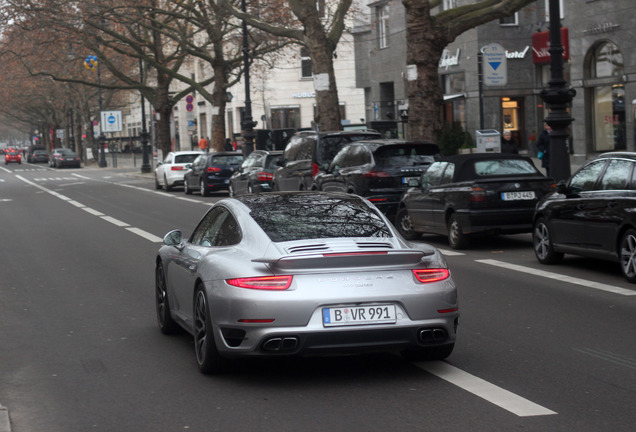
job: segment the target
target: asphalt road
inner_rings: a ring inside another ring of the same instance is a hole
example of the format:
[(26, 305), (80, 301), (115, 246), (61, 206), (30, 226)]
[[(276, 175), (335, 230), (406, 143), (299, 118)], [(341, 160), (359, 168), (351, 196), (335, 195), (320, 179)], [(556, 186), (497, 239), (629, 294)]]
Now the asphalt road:
[(571, 257), (558, 267), (539, 266), (533, 255), (529, 235), (489, 238), (462, 254), (449, 250), (443, 237), (426, 236), (421, 239), (440, 247), (447, 256), (459, 288), (461, 314), (458, 344), (447, 362), (408, 363), (395, 354), (248, 362), (236, 373), (215, 377), (202, 376), (197, 370), (190, 336), (165, 337), (155, 327), (153, 261), (163, 235), (176, 227), (189, 233), (210, 204), (226, 194), (209, 197), (154, 190), (153, 178), (139, 176), (134, 169), (91, 168), (54, 170), (38, 164), (0, 166), (0, 299), (0, 407), (0, 432), (7, 418), (11, 432), (158, 431), (374, 431), (397, 430), (432, 431), (565, 431), (570, 432), (631, 431), (635, 422), (636, 364), (636, 287), (624, 281), (616, 265)]

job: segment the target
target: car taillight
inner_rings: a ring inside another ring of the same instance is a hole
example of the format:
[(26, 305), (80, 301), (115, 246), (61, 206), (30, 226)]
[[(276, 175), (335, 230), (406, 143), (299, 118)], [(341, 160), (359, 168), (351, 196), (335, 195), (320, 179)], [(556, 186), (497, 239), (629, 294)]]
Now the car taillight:
[(273, 175), (272, 173), (264, 172), (260, 172), (258, 173), (257, 174), (257, 180), (260, 181), (269, 181), (273, 180)]
[(386, 178), (391, 177), (391, 174), (381, 171), (370, 171), (368, 172), (363, 174), (363, 177), (378, 178)]
[(217, 167), (208, 167), (206, 171), (209, 172), (220, 172), (221, 170), (221, 168)]
[(418, 281), (422, 283), (430, 283), (439, 281), (447, 279), (450, 275), (450, 271), (447, 269), (441, 269), (435, 268), (433, 269), (421, 269), (413, 270), (413, 272)]
[(486, 201), (486, 194), (484, 189), (480, 187), (472, 187), (471, 190), (470, 194), (469, 199), (471, 202), (481, 202)]
[(239, 278), (225, 280), (230, 285), (242, 288), (262, 290), (284, 290), (288, 289), (292, 282), (293, 276), (289, 275), (283, 276), (267, 276), (261, 277)]
[(184, 167), (182, 166), (172, 166), (171, 169), (173, 171), (180, 171), (184, 169)]
[(318, 164), (313, 163), (312, 166), (312, 177), (314, 177), (319, 173), (320, 169)]

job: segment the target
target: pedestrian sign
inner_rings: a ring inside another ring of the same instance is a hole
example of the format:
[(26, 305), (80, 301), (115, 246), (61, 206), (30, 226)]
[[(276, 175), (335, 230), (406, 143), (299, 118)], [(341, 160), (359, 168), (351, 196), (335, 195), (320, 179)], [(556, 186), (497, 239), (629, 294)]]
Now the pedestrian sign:
[(482, 68), (483, 66), (483, 84), (487, 86), (505, 86), (507, 83), (507, 60), (505, 48), (499, 44), (493, 43), (482, 48), (481, 50), (483, 57)]

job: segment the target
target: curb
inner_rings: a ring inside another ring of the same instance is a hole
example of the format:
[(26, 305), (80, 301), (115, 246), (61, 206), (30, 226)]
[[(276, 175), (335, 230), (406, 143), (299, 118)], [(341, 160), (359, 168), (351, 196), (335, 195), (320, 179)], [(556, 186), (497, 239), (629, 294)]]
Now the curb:
[(11, 432), (11, 428), (8, 409), (7, 408), (0, 405), (0, 432)]

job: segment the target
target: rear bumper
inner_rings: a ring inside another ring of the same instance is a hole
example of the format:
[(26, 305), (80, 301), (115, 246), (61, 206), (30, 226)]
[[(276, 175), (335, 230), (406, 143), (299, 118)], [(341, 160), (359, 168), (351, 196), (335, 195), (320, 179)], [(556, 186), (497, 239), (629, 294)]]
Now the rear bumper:
[(502, 209), (471, 211), (457, 211), (458, 219), (465, 234), (480, 233), (496, 233), (507, 234), (526, 233), (532, 231), (533, 222), (534, 208), (528, 208), (526, 209)]

